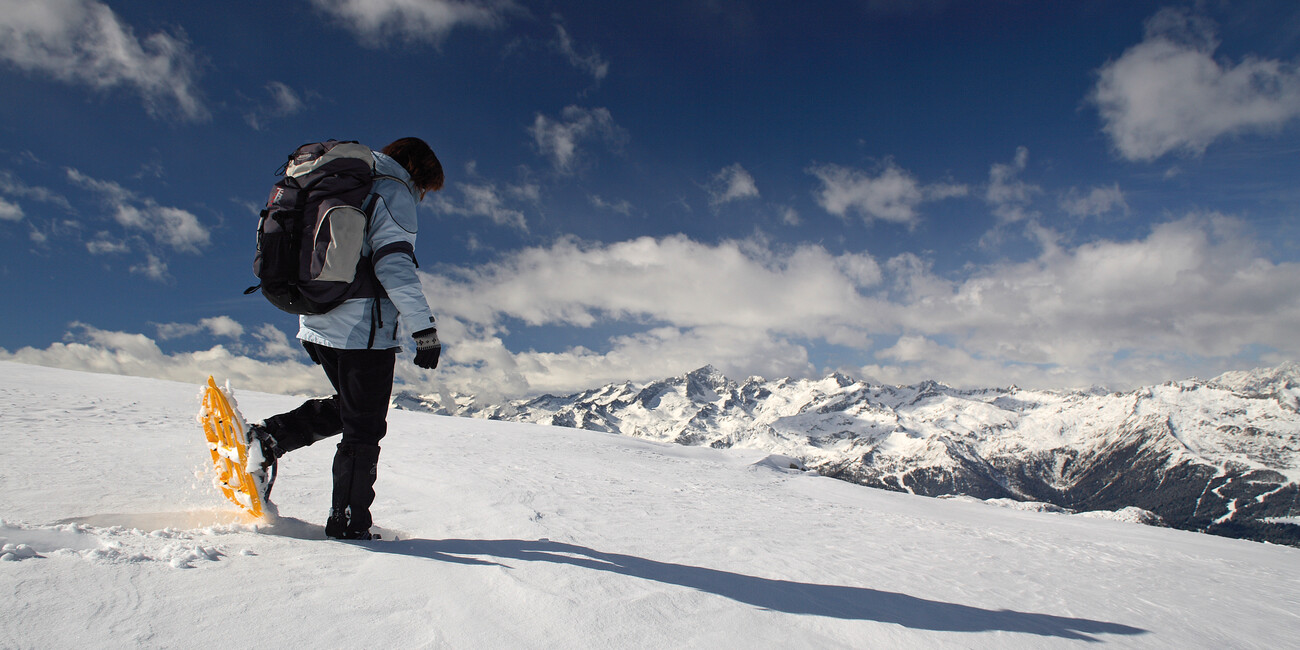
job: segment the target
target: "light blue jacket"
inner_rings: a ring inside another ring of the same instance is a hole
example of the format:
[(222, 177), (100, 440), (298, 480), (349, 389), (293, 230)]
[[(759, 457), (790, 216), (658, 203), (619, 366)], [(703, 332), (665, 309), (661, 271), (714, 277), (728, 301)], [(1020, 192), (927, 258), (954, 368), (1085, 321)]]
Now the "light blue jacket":
[(371, 258), (376, 275), (387, 294), (386, 298), (379, 299), (379, 311), (374, 310), (374, 298), (349, 299), (326, 314), (301, 316), (297, 338), (328, 347), (340, 349), (386, 349), (399, 347), (398, 330), (399, 319), (406, 336), (434, 326), (434, 319), (417, 277), (414, 250), (417, 228), (418, 190), (412, 186), (408, 172), (392, 158), (380, 152), (373, 152), (376, 176), (372, 191), (375, 204), (362, 254)]

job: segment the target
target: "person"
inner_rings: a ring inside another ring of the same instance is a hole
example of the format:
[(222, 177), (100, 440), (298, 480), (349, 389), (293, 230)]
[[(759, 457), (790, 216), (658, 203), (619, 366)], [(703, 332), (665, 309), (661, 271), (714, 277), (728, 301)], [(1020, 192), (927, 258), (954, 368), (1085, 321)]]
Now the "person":
[(311, 359), (323, 368), (336, 393), (332, 397), (310, 400), (290, 412), (272, 416), (250, 427), (250, 438), (259, 441), (266, 462), (262, 470), (273, 478), (276, 460), (284, 454), (340, 434), (332, 466), (333, 491), (325, 528), (326, 537), (341, 539), (371, 539), (372, 513), (380, 440), (387, 434), (387, 412), (393, 385), (399, 325), (413, 336), (416, 346), (415, 365), (429, 370), (437, 367), (441, 352), (434, 317), (420, 287), (413, 250), (417, 231), (417, 204), (429, 192), (441, 190), (445, 180), (442, 165), (428, 144), (416, 137), (401, 138), (374, 153), (374, 185), (368, 200), (374, 205), (362, 253), (369, 261), (381, 288), (378, 298), (352, 298), (325, 314), (301, 316), (298, 336)]

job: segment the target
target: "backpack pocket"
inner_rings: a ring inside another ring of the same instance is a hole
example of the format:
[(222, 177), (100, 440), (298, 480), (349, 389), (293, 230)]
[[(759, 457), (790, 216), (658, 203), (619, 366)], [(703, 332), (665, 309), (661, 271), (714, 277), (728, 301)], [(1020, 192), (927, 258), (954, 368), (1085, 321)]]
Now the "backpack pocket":
[(301, 212), (286, 210), (272, 210), (262, 210), (257, 232), (257, 250), (254, 260), (254, 274), (266, 285), (297, 283), (298, 255), (298, 242), (297, 223), (301, 218)]
[(329, 206), (322, 204), (321, 208), (324, 212), (318, 223), (315, 235), (311, 265), (312, 280), (349, 283), (354, 280), (361, 255), (366, 233), (366, 218), (364, 213), (355, 207), (344, 204)]

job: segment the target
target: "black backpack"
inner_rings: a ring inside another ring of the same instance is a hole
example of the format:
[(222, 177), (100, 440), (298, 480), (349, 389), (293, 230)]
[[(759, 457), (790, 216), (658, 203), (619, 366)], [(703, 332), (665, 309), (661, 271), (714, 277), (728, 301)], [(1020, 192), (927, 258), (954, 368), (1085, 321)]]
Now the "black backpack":
[(277, 172), (284, 177), (276, 182), (260, 216), (253, 270), (261, 283), (246, 290), (246, 295), (259, 290), (277, 308), (293, 314), (323, 314), (351, 298), (374, 297), (383, 292), (369, 259), (361, 254), (373, 208), (373, 198), (367, 202), (373, 183), (374, 158), (369, 148), (354, 141), (329, 141), (300, 145)]

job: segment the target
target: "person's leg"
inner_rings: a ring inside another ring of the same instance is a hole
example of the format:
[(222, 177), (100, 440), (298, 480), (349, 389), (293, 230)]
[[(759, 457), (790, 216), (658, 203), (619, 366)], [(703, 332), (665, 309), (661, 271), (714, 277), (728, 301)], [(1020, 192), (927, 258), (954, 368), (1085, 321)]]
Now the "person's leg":
[(379, 442), (386, 433), (386, 417), (392, 389), (395, 361), (395, 350), (336, 350), (333, 355), (336, 362), (339, 413), (342, 423), (342, 439), (338, 445), (333, 465), (333, 489), (330, 515), (326, 532), (331, 537), (355, 536), (368, 531), (373, 522), (369, 509), (375, 498), (373, 487), (377, 477), (377, 462), (380, 452)]
[(292, 411), (267, 418), (261, 425), (274, 440), (277, 456), (312, 444), (318, 441), (342, 433), (342, 423), (339, 410), (337, 395), (327, 398), (311, 399)]
[(338, 399), (338, 364), (335, 350), (304, 341), (303, 345), (312, 359), (322, 367), (335, 390), (335, 396), (309, 400), (294, 410), (267, 418), (260, 424), (253, 425), (255, 437), (261, 431), (269, 435), (270, 439), (267, 443), (277, 457), (286, 453), (312, 444), (318, 441), (341, 433), (343, 428)]

